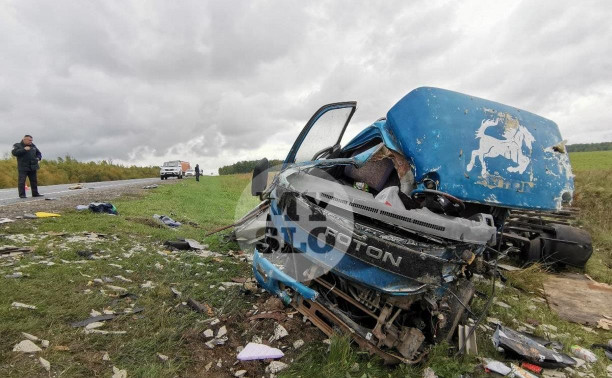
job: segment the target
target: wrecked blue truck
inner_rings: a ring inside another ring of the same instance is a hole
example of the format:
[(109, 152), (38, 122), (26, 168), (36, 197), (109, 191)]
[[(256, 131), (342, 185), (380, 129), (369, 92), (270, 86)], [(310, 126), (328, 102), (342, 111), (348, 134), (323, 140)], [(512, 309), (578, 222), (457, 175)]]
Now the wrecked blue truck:
[(493, 273), (494, 260), (513, 257), (525, 263), (538, 261), (547, 265), (583, 267), (593, 251), (589, 234), (571, 225), (574, 209), (570, 208), (574, 188), (573, 177), (566, 147), (556, 123), (529, 112), (495, 102), (447, 90), (425, 87), (412, 90), (382, 117), (342, 146), (342, 137), (356, 109), (355, 101), (323, 105), (309, 120), (269, 185), (267, 159), (260, 161), (253, 174), (251, 193), (261, 197), (262, 203), (243, 218), (235, 233), (245, 232), (259, 220), (263, 225), (255, 235), (244, 238), (254, 250), (253, 271), (260, 286), (294, 307), (327, 335), (339, 332), (350, 335), (359, 346), (380, 356), (386, 363), (416, 363), (423, 359), (432, 343), (453, 339), (457, 326), (465, 321), (475, 289), (470, 279), (474, 273)]

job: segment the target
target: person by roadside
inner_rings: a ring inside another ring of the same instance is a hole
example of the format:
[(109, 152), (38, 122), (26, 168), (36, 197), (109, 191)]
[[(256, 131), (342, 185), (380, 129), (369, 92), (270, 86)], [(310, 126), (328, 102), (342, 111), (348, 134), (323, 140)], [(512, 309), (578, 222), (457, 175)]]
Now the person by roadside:
[(195, 173), (196, 181), (200, 182), (199, 181), (200, 172), (199, 165), (199, 164), (196, 164), (195, 169)]
[(33, 139), (31, 135), (25, 135), (21, 142), (15, 143), (13, 146), (12, 155), (17, 158), (18, 166), (18, 190), (20, 198), (26, 198), (26, 194), (25, 187), (26, 177), (29, 178), (30, 185), (32, 192), (32, 197), (39, 197), (44, 196), (38, 192), (37, 171), (39, 168), (39, 162), (42, 158), (42, 155), (40, 151), (32, 142)]

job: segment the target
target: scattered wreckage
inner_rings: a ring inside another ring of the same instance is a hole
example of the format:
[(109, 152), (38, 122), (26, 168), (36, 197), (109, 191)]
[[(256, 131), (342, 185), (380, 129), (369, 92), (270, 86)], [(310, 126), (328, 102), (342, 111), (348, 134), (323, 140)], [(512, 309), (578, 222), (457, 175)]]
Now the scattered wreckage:
[(263, 201), (237, 224), (236, 236), (254, 249), (253, 270), (259, 285), (302, 313), (328, 336), (337, 331), (349, 334), (362, 347), (378, 355), (387, 363), (416, 363), (422, 360), (431, 344), (452, 338), (476, 290), (470, 280), (472, 274), (492, 268), (499, 257), (512, 255), (529, 262), (535, 261), (583, 267), (593, 251), (589, 234), (571, 225), (573, 180), (569, 159), (556, 123), (534, 114), (487, 100), (436, 88), (417, 88), (405, 96), (389, 112), (341, 147), (340, 141), (356, 109), (356, 102), (333, 103), (320, 108), (307, 123), (269, 186), (267, 159), (262, 160), (254, 171), (251, 191)]

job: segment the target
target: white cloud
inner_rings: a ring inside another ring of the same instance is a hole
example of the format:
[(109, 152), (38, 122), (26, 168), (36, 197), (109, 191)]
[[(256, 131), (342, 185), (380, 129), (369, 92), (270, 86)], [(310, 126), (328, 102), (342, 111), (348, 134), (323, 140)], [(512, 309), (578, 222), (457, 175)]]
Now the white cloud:
[(612, 101), (612, 33), (612, 3), (605, 1), (572, 2), (568, 1), (514, 2), (387, 1), (379, 4), (363, 1), (306, 2), (290, 1), (227, 2), (213, 1), (150, 2), (146, 1), (90, 2), (76, 1), (44, 2), (18, 0), (0, 3), (0, 134), (7, 149), (26, 132), (33, 134), (40, 149), (50, 158), (68, 154), (80, 160), (110, 159), (128, 164), (158, 164), (169, 158), (196, 162), (208, 172), (235, 161), (260, 157), (283, 158), (311, 113), (326, 102), (357, 100), (360, 106), (346, 135), (354, 135), (360, 128), (385, 115), (388, 109), (411, 89), (424, 85), (446, 88), (513, 105), (555, 120), (569, 143), (612, 141), (610, 105)]

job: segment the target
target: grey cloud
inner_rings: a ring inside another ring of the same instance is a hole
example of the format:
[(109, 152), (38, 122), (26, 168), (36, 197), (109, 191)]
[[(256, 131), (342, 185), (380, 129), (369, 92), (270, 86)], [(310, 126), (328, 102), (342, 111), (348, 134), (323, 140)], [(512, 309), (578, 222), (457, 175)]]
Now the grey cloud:
[(612, 97), (611, 5), (605, 1), (582, 2), (555, 1), (502, 4), (467, 2), (461, 4), (390, 1), (379, 4), (349, 0), (329, 2), (267, 1), (259, 2), (188, 1), (174, 2), (98, 2), (64, 1), (57, 3), (14, 1), (0, 4), (0, 123), (3, 146), (18, 141), (26, 130), (32, 133), (47, 157), (69, 155), (82, 160), (114, 159), (118, 161), (157, 164), (159, 159), (188, 157), (201, 160), (200, 165), (209, 169), (259, 154), (281, 158), (294, 138), (315, 109), (328, 102), (356, 99), (359, 103), (351, 133), (384, 115), (390, 107), (411, 89), (424, 85), (437, 86), (503, 102), (555, 119), (571, 143), (610, 139), (608, 110)]

